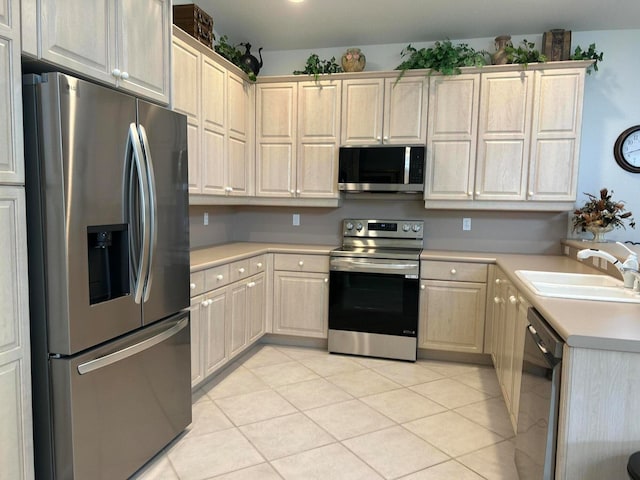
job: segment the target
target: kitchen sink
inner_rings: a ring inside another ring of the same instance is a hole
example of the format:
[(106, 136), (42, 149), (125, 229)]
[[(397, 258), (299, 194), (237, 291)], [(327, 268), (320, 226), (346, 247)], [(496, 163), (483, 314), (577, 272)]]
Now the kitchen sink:
[(635, 303), (640, 303), (640, 295), (630, 289), (624, 289), (622, 281), (607, 275), (600, 275), (578, 274), (560, 272), (517, 270), (516, 275), (533, 291), (540, 296), (600, 301)]

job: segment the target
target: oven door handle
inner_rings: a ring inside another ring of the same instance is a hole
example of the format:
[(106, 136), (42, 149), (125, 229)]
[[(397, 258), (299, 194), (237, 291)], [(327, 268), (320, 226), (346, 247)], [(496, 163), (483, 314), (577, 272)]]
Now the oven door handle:
[(374, 273), (407, 274), (418, 274), (418, 266), (414, 263), (399, 263), (389, 264), (359, 261), (355, 262), (351, 260), (347, 261), (335, 260), (335, 259), (331, 261), (331, 270), (338, 271), (352, 271), (365, 270)]

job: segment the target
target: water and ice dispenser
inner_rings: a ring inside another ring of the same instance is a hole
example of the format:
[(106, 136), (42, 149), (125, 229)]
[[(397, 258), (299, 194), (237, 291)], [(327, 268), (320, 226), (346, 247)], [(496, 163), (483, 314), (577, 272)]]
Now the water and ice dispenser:
[(89, 226), (87, 230), (89, 281), (90, 304), (95, 304), (130, 294), (130, 282), (128, 265), (129, 259), (129, 235), (127, 224)]

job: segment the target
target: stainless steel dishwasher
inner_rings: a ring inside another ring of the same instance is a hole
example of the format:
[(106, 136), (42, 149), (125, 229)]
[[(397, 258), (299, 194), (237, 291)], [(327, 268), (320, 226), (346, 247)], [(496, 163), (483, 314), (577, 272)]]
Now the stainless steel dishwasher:
[(562, 353), (564, 342), (534, 308), (529, 308), (527, 316), (528, 322), (525, 340), (515, 454), (515, 461), (520, 480), (553, 480), (555, 477), (558, 413), (559, 408)]

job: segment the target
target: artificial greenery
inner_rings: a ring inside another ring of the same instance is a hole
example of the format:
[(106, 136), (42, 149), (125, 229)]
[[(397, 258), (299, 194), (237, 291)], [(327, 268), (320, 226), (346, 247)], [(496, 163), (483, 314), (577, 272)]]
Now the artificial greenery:
[(328, 60), (319, 58), (318, 54), (312, 54), (307, 58), (304, 70), (295, 70), (292, 74), (297, 75), (305, 74), (314, 75), (314, 79), (317, 80), (320, 74), (324, 74), (339, 73), (343, 72), (342, 67), (336, 63), (336, 58), (332, 57)]
[(454, 46), (449, 39), (441, 41), (436, 41), (433, 47), (425, 48), (418, 50), (410, 44), (401, 51), (401, 58), (409, 57), (395, 69), (402, 71), (400, 78), (408, 69), (429, 69), (440, 72), (445, 75), (452, 75), (461, 73), (460, 67), (479, 67), (487, 64), (486, 56), (489, 54), (485, 51), (477, 51), (464, 42)]
[(244, 54), (244, 52), (240, 51), (237, 46), (230, 43), (227, 35), (222, 35), (213, 49), (219, 54), (240, 68), (246, 73), (251, 81), (256, 81), (256, 75), (245, 65), (241, 62), (241, 58)]
[(524, 39), (519, 46), (515, 47), (511, 44), (505, 45), (505, 52), (507, 60), (507, 63), (514, 64), (522, 64), (526, 67), (530, 63), (543, 63), (547, 61), (547, 57), (539, 51), (535, 49), (535, 42), (530, 42)]
[(570, 57), (571, 60), (595, 60), (595, 62), (587, 68), (586, 73), (590, 75), (592, 71), (598, 71), (598, 62), (603, 62), (603, 53), (596, 50), (596, 44), (592, 42), (589, 46), (588, 50), (584, 50), (579, 46), (576, 47), (574, 53)]
[(574, 215), (572, 221), (573, 231), (578, 230), (584, 232), (587, 227), (600, 227), (604, 228), (610, 226), (627, 229), (624, 224), (625, 220), (629, 221), (629, 226), (635, 229), (635, 222), (630, 211), (625, 211), (624, 202), (612, 200), (613, 191), (610, 191), (606, 188), (601, 188), (599, 198), (589, 193), (585, 193), (588, 199), (584, 206), (574, 211)]

